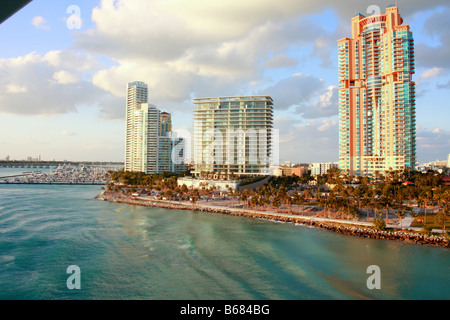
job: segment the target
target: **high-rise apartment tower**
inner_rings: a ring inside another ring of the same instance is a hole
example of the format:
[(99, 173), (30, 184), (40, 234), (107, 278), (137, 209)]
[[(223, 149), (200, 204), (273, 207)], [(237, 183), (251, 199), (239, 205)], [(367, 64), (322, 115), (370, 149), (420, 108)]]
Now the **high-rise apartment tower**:
[(158, 150), (151, 146), (157, 146), (157, 139), (159, 132), (159, 111), (153, 106), (148, 104), (148, 88), (146, 84), (139, 81), (128, 83), (127, 89), (126, 110), (126, 134), (125, 167), (125, 171), (132, 171), (150, 173), (156, 173), (157, 163), (157, 155), (155, 158), (155, 150)]
[(412, 77), (415, 72), (413, 35), (408, 24), (404, 24), (397, 6), (386, 7), (386, 13), (367, 17), (360, 14), (352, 18), (352, 38), (345, 38), (338, 41), (339, 76), (339, 169), (355, 175), (371, 175), (376, 171), (382, 173), (386, 170), (414, 168), (416, 159), (415, 84)]
[(171, 114), (170, 114), (166, 112), (162, 112), (160, 118), (160, 135), (163, 136), (167, 133), (172, 131)]
[(180, 159), (179, 153), (181, 153), (177, 147), (177, 159), (173, 159), (172, 152), (175, 146), (179, 144), (182, 138), (176, 138), (172, 133), (171, 118), (170, 114), (161, 111), (155, 106), (148, 103), (148, 93), (147, 84), (137, 81), (128, 84), (127, 89), (126, 126), (125, 171), (142, 172), (149, 174), (168, 172), (178, 172), (184, 170), (184, 159)]
[(225, 97), (203, 98), (193, 99), (196, 106), (194, 113), (194, 135), (193, 139), (194, 155), (194, 175), (198, 176), (207, 173), (231, 175), (268, 175), (272, 152), (273, 100), (268, 96), (242, 96), (240, 97)]

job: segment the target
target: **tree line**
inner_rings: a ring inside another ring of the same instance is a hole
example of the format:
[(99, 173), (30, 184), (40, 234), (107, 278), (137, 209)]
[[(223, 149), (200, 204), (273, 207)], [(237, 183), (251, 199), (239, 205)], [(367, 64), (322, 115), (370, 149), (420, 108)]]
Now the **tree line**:
[[(450, 187), (443, 184), (444, 174), (434, 171), (429, 171), (425, 173), (409, 170), (390, 170), (383, 172), (375, 172), (372, 177), (351, 175), (337, 168), (331, 168), (327, 173), (314, 177), (309, 175), (282, 177), (271, 177), (267, 184), (255, 190), (246, 189), (241, 192), (227, 188), (226, 193), (232, 200), (237, 202), (245, 208), (251, 208), (255, 210), (266, 210), (270, 209), (284, 212), (302, 214), (305, 205), (311, 208), (320, 207), (320, 214), (328, 217), (350, 219), (368, 219), (370, 215), (374, 224), (378, 229), (383, 229), (389, 219), (389, 214), (394, 214), (402, 220), (407, 214), (414, 216), (418, 213), (412, 209), (416, 205), (424, 216), (423, 220), (424, 232), (430, 232), (427, 228), (431, 212), (429, 208), (438, 207), (438, 213), (433, 215), (433, 220), (445, 229), (448, 218), (450, 194)], [(178, 186), (177, 179), (185, 175), (172, 173), (156, 174), (147, 174), (136, 172), (115, 171), (107, 173), (112, 181), (107, 186), (108, 190), (117, 192), (124, 187), (141, 188), (158, 191), (162, 195), (168, 198), (189, 199), (194, 202), (203, 197), (209, 197), (218, 191), (216, 187), (210, 185), (206, 182), (197, 188), (189, 188), (185, 185)]]

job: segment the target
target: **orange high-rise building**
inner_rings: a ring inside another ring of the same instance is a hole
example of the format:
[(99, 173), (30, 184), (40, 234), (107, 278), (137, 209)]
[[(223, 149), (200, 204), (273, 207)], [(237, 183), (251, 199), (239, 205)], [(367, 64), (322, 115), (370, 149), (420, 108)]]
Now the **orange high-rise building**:
[(377, 171), (384, 174), (384, 170), (414, 168), (416, 159), (415, 84), (411, 79), (415, 72), (413, 35), (409, 26), (404, 24), (397, 6), (391, 6), (386, 9), (386, 13), (367, 17), (360, 14), (352, 18), (352, 38), (345, 38), (338, 41), (339, 63), (339, 169), (355, 175), (370, 175)]

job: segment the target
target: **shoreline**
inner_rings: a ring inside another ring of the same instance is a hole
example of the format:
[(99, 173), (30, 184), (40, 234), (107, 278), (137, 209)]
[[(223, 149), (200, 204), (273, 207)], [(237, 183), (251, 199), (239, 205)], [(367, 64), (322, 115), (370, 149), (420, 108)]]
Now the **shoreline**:
[(94, 198), (101, 200), (120, 203), (150, 207), (157, 207), (167, 209), (184, 210), (215, 213), (258, 219), (270, 220), (276, 222), (281, 222), (295, 224), (299, 224), (324, 229), (346, 235), (355, 236), (365, 238), (399, 241), (407, 243), (436, 246), (450, 248), (450, 239), (443, 237), (434, 235), (430, 236), (418, 233), (414, 233), (406, 231), (378, 231), (369, 227), (373, 225), (368, 222), (359, 222), (348, 220), (337, 220), (315, 217), (300, 216), (291, 214), (277, 213), (271, 213), (259, 211), (239, 209), (226, 207), (219, 207), (195, 205), (176, 201), (147, 199), (143, 198), (129, 198), (119, 197), (102, 193)]

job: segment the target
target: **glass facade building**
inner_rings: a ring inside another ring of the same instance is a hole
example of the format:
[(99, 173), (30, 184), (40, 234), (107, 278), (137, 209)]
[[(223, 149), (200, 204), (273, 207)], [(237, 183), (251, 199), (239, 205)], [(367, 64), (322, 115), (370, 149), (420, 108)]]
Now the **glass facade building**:
[(413, 35), (409, 26), (404, 24), (396, 5), (386, 8), (386, 13), (367, 17), (359, 14), (352, 19), (352, 38), (345, 38), (338, 41), (339, 95), (339, 169), (355, 175), (371, 175), (376, 171), (382, 173), (386, 170), (396, 170), (408, 168), (414, 169), (416, 160), (415, 83), (412, 78), (415, 72), (414, 45)]
[(273, 99), (268, 96), (243, 96), (241, 97), (222, 97), (193, 99), (196, 106), (194, 113), (194, 129), (193, 142), (194, 164), (193, 174), (197, 176), (206, 173), (222, 174), (227, 175), (233, 174), (238, 176), (245, 175), (268, 175), (272, 148), (273, 108)]
[(149, 174), (168, 172), (180, 172), (184, 171), (184, 159), (177, 159), (177, 164), (173, 163), (172, 152), (174, 146), (179, 144), (182, 138), (174, 139), (172, 133), (171, 118), (170, 114), (161, 111), (155, 106), (147, 102), (148, 98), (148, 90), (145, 82), (130, 82), (127, 87), (126, 131), (125, 170), (135, 172), (142, 172)]

